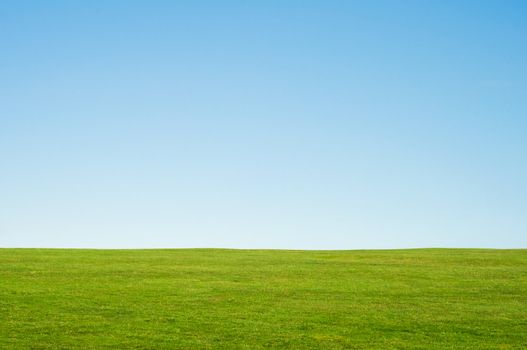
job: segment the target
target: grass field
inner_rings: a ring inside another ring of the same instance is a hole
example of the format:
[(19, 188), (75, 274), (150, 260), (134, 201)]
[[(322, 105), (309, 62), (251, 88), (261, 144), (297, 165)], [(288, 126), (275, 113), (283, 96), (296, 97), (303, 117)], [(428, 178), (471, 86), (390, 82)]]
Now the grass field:
[(280, 348), (303, 349), (527, 349), (527, 250), (430, 249), (379, 251), (295, 251), (194, 249), (172, 250), (112, 250), (0, 249), (0, 349), (128, 349), (259, 349)]

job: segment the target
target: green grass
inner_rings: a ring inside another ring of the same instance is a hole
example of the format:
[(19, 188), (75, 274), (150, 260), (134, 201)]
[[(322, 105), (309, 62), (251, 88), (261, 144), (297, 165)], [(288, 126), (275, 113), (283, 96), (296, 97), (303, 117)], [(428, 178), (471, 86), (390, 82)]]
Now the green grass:
[(279, 348), (302, 349), (527, 349), (527, 250), (429, 249), (381, 251), (297, 251), (200, 249), (176, 250), (112, 250), (0, 249), (0, 349), (128, 349), (260, 349)]

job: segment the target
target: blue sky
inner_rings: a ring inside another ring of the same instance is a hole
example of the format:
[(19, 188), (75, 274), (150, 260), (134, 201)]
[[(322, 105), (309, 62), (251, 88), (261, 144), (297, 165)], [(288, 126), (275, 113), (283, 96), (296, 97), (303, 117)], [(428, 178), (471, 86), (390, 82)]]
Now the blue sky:
[(427, 247), (527, 247), (527, 5), (522, 1), (1, 1), (0, 10), (0, 247), (86, 247), (109, 248), (156, 247), (200, 247), (337, 249)]

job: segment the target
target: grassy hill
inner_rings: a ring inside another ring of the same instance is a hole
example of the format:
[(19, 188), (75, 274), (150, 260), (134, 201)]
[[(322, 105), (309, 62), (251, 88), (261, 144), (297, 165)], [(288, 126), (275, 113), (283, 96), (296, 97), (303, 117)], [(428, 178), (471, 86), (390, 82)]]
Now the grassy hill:
[(0, 349), (128, 349), (258, 349), (281, 348), (304, 349), (527, 349), (527, 250), (431, 249), (380, 251), (295, 251), (202, 249), (174, 250), (112, 250), (0, 249)]

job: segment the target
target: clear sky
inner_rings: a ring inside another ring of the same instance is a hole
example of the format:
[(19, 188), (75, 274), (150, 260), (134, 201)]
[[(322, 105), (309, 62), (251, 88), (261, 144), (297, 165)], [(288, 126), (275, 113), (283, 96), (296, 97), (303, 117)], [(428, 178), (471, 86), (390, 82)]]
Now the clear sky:
[(521, 1), (24, 1), (0, 1), (0, 247), (208, 247), (330, 249), (430, 247), (527, 247), (527, 2)]

